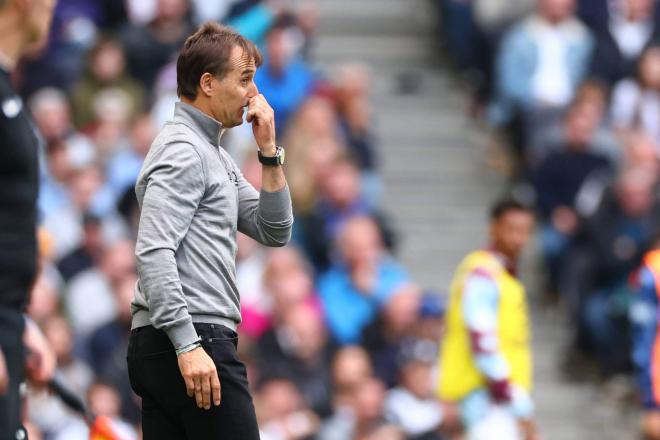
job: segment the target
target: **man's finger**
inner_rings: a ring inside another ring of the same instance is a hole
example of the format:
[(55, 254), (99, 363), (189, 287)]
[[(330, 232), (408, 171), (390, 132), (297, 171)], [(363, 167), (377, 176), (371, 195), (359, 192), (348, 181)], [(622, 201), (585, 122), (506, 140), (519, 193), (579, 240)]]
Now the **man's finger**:
[(201, 378), (197, 377), (194, 378), (195, 390), (195, 397), (197, 406), (201, 408), (203, 403), (202, 395), (202, 391)]
[(195, 387), (193, 379), (189, 376), (184, 376), (184, 380), (188, 397), (194, 397)]
[(216, 373), (215, 371), (211, 376), (211, 384), (213, 401), (216, 406), (219, 406), (221, 401), (221, 386), (217, 371)]
[(201, 379), (202, 393), (202, 405), (204, 409), (210, 409), (211, 403), (211, 390), (210, 377), (206, 376)]

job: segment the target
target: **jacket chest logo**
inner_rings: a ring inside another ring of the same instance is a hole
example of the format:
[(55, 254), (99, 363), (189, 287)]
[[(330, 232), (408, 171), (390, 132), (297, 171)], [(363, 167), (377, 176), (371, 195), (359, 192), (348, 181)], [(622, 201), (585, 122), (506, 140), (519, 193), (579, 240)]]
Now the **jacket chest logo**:
[(233, 182), (236, 187), (238, 186), (238, 176), (236, 172), (232, 170), (229, 170), (227, 173), (230, 181)]

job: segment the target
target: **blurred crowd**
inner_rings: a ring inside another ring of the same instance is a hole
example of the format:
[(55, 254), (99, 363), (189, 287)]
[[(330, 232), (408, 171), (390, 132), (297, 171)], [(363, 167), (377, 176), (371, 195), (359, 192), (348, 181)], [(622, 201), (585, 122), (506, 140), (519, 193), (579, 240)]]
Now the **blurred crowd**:
[[(292, 246), (269, 250), (240, 234), (236, 269), (242, 305), (239, 353), (246, 362), (263, 440), (440, 439), (439, 428), (453, 425), (454, 411), (433, 399), (435, 368), (444, 308), (440, 295), (418, 287), (395, 258), (396, 234), (379, 207), (381, 184), (378, 172), (378, 146), (369, 99), (371, 80), (369, 69), (360, 63), (332, 66), (320, 72), (312, 59), (318, 11), (310, 1), (204, 0), (58, 0), (49, 45), (21, 62), (14, 79), (40, 133), (42, 150), (39, 213), (40, 274), (31, 293), (28, 314), (41, 327), (57, 355), (57, 381), (86, 402), (92, 412), (110, 418), (112, 429), (124, 439), (139, 438), (139, 402), (130, 388), (126, 364), (126, 351), (131, 322), (130, 307), (136, 281), (134, 246), (138, 215), (134, 184), (144, 158), (158, 130), (172, 116), (176, 94), (176, 59), (179, 48), (200, 22), (212, 20), (231, 25), (258, 45), (265, 59), (254, 80), (275, 111), (278, 141), (287, 151), (286, 173), (294, 202), (295, 224)], [(90, 433), (82, 418), (47, 390), (29, 389), (26, 401), (30, 439), (87, 439)], [(261, 174), (251, 128), (246, 123), (224, 135), (223, 144), (258, 190)]]
[[(511, 179), (514, 193), (535, 205), (540, 221), (538, 241), (547, 267), (546, 298), (566, 306), (574, 336), (564, 364), (572, 376), (609, 380), (636, 371), (638, 392), (648, 409), (658, 408), (658, 393), (648, 398), (657, 387), (656, 356), (653, 347), (657, 337), (658, 307), (653, 257), (660, 231), (659, 155), (660, 151), (660, 3), (652, 0), (444, 0), (437, 3), (442, 13), (442, 39), (457, 71), (470, 87), (473, 115), (491, 125), (503, 138), (512, 156)], [(660, 438), (657, 427), (653, 438)]]

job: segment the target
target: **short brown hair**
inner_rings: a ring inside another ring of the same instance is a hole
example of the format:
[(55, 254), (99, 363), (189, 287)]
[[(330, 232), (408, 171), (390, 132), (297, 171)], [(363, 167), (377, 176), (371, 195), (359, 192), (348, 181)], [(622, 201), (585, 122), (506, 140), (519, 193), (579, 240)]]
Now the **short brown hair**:
[(235, 46), (241, 47), (245, 53), (253, 59), (258, 68), (262, 62), (262, 57), (256, 45), (232, 29), (214, 22), (206, 22), (201, 25), (197, 31), (186, 40), (177, 60), (177, 96), (195, 100), (200, 77), (207, 72), (222, 78), (229, 69), (228, 61), (232, 50)]

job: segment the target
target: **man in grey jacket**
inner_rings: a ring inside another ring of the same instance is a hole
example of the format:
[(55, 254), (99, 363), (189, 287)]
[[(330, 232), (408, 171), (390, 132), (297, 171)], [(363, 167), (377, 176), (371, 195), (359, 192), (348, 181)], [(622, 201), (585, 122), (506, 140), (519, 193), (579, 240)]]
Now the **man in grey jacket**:
[[(268, 246), (283, 246), (289, 241), (293, 221), (290, 196), (282, 169), (284, 150), (276, 145), (273, 111), (252, 80), (262, 57), (254, 45), (233, 31), (214, 23), (205, 23), (186, 42), (177, 61), (178, 94), (181, 100), (176, 106), (173, 119), (166, 124), (154, 141), (146, 158), (136, 185), (136, 192), (141, 211), (136, 249), (139, 277), (132, 306), (132, 329), (128, 352), (129, 373), (133, 390), (141, 396), (144, 439), (258, 439), (259, 435), (252, 401), (248, 391), (245, 366), (238, 360), (236, 326), (241, 321), (239, 296), (235, 276), (236, 236), (237, 230)], [(245, 180), (236, 164), (220, 144), (223, 130), (242, 124), (245, 109), (247, 122), (251, 123), (262, 167), (262, 189), (260, 194)]]

